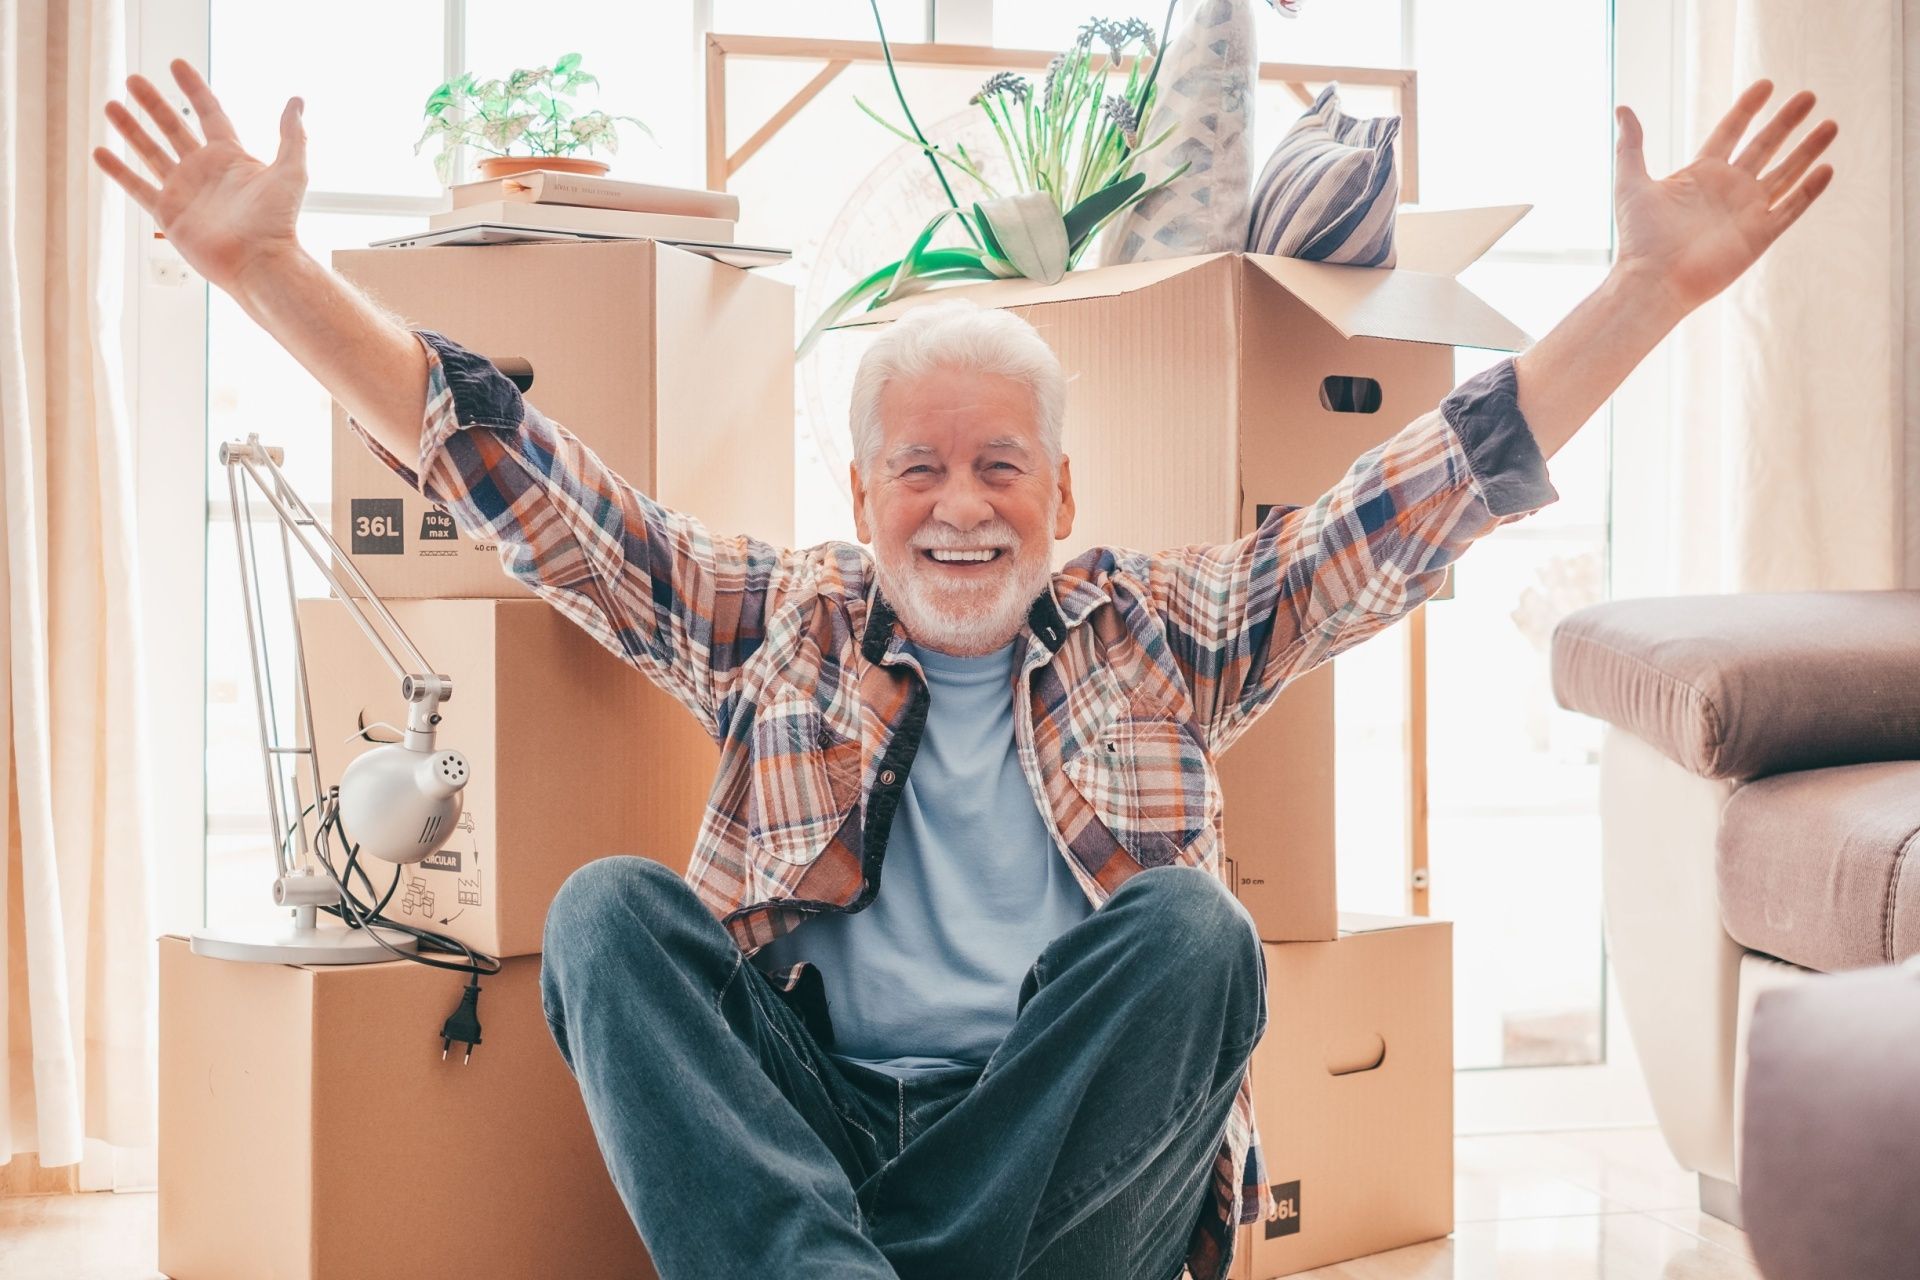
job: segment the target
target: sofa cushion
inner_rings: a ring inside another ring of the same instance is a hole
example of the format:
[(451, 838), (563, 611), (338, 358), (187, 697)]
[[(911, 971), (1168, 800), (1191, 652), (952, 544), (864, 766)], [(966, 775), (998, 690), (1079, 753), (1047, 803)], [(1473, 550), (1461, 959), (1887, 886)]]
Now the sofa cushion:
[(1920, 761), (1899, 761), (1809, 770), (1770, 776), (1737, 788), (1724, 806), (1716, 839), (1717, 891), (1727, 933), (1744, 946), (1824, 973), (1888, 963), (1920, 953), (1920, 794)]
[(1920, 1251), (1920, 1161), (1913, 1157), (1920, 1134), (1920, 1090), (1914, 1089), (1914, 1064), (1920, 1060), (1920, 967), (1907, 965), (1807, 980), (1759, 995), (1751, 1013), (1743, 1099), (1739, 1199), (1754, 1263), (1767, 1280), (1911, 1280)]
[(1552, 634), (1551, 673), (1555, 701), (1630, 731), (1684, 767), (1707, 778), (1747, 779), (1789, 770), (1920, 756), (1920, 590), (1787, 592), (1630, 599), (1587, 606), (1563, 617)]

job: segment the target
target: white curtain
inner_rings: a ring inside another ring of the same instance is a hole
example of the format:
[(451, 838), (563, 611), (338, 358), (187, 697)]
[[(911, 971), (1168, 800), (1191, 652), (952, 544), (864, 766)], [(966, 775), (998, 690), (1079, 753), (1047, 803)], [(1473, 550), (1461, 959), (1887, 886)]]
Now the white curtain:
[(1920, 263), (1920, 0), (1841, 0), (1824, 5), (1753, 0), (1676, 0), (1684, 33), (1674, 76), (1675, 167), (1686, 164), (1741, 90), (1763, 76), (1776, 86), (1749, 136), (1793, 93), (1810, 88), (1818, 100), (1781, 155), (1822, 119), (1836, 119), (1840, 134), (1818, 162), (1835, 165), (1834, 183), (1746, 275), (1670, 335), (1671, 431), (1664, 454), (1615, 470), (1616, 520), (1656, 520), (1666, 533), (1658, 555), (1635, 559), (1629, 579), (1615, 578), (1615, 595), (1920, 586), (1920, 295), (1913, 277)]
[(137, 614), (133, 439), (121, 379), (125, 197), (89, 158), (93, 145), (121, 146), (101, 111), (109, 97), (125, 98), (125, 0), (0, 0), (0, 492), (5, 495), (0, 537), (0, 673), (0, 828), (7, 853), (0, 867), (0, 1164), (31, 1151), (45, 1167), (78, 1163), (87, 1139), (138, 1149), (153, 1142), (154, 950), (147, 784), (142, 762), (144, 682)]

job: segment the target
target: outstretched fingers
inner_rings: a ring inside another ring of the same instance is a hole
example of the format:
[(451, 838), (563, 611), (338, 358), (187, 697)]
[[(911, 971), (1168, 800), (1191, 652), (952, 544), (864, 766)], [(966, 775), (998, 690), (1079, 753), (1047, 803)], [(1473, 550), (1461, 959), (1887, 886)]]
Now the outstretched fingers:
[(183, 159), (202, 145), (172, 106), (162, 96), (154, 85), (143, 76), (135, 74), (128, 77), (127, 83), (130, 94), (155, 122), (178, 156)]
[(1838, 122), (1828, 119), (1812, 130), (1778, 166), (1761, 177), (1761, 184), (1770, 204), (1786, 191), (1806, 173), (1813, 161), (1831, 143), (1838, 133)]
[(194, 67), (183, 59), (176, 58), (170, 64), (170, 69), (200, 117), (202, 130), (209, 141), (217, 139), (238, 143), (237, 133), (210, 88)]
[(1615, 117), (1618, 126), (1616, 180), (1616, 186), (1638, 185), (1650, 181), (1644, 155), (1644, 131), (1634, 112), (1623, 104), (1615, 109)]
[(1732, 162), (1735, 167), (1757, 176), (1762, 168), (1770, 161), (1789, 135), (1811, 111), (1815, 101), (1815, 95), (1809, 91), (1803, 90), (1787, 101), (1742, 151), (1739, 157)]
[(164, 183), (176, 165), (175, 159), (148, 134), (137, 118), (121, 103), (110, 100), (105, 107), (106, 118), (126, 140), (134, 153), (144, 160), (154, 176)]
[(105, 147), (95, 147), (92, 153), (94, 159), (104, 172), (124, 189), (137, 204), (150, 215), (155, 213), (160, 192), (131, 171), (118, 157)]
[(1834, 173), (1833, 165), (1827, 164), (1817, 169), (1779, 204), (1768, 212), (1768, 236), (1775, 239), (1797, 220), (1830, 183)]
[(1733, 147), (1745, 133), (1752, 120), (1771, 92), (1774, 84), (1769, 80), (1762, 79), (1756, 81), (1743, 92), (1705, 141), (1697, 154), (1696, 159), (1717, 159), (1724, 162), (1729, 159)]

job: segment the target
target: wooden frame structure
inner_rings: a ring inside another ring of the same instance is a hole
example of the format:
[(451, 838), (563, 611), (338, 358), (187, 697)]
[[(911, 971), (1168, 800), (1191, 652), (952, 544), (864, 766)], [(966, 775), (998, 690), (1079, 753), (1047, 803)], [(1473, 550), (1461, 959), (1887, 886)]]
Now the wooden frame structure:
[[(848, 40), (708, 33), (705, 54), (705, 181), (710, 190), (725, 191), (731, 178), (848, 68), (857, 63), (885, 63), (889, 50), (895, 66), (979, 69), (983, 71), (1044, 71), (1056, 52), (941, 43), (889, 44)], [(1408, 616), (1408, 651), (1407, 904), (1413, 915), (1427, 916), (1430, 902), (1427, 753), (1427, 641), (1424, 603)], [(1311, 85), (1332, 82), (1392, 89), (1401, 122), (1398, 156), (1401, 201), (1418, 203), (1417, 73), (1412, 68), (1376, 68), (1290, 63), (1259, 63), (1257, 79), (1285, 86), (1305, 107), (1317, 96)], [(729, 149), (726, 113), (729, 60), (820, 62), (817, 73), (737, 147)], [(1452, 597), (1451, 568), (1445, 583), (1435, 599)], [(1116, 74), (1129, 71), (1132, 59), (1116, 64)]]
[[(849, 67), (857, 63), (884, 63), (887, 53), (878, 42), (711, 33), (706, 38), (705, 73), (705, 185), (714, 190), (725, 190), (731, 177)], [(1309, 86), (1331, 82), (1392, 88), (1402, 121), (1399, 150), (1401, 200), (1418, 203), (1417, 86), (1414, 70), (1285, 63), (1260, 63), (1256, 72), (1261, 82), (1282, 84), (1305, 105), (1311, 105), (1316, 94)], [(820, 71), (736, 148), (729, 151), (726, 124), (727, 66), (730, 59), (821, 62)], [(983, 71), (1044, 71), (1055, 52), (939, 43), (890, 44), (895, 66), (977, 68)], [(1131, 58), (1115, 65), (1116, 74), (1130, 70)]]

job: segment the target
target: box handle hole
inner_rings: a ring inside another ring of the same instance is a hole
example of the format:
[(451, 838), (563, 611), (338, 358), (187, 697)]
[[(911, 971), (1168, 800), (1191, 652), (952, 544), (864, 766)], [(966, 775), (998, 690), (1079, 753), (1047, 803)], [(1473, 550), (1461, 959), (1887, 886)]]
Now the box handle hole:
[(1333, 375), (1323, 379), (1320, 385), (1320, 400), (1324, 408), (1334, 412), (1353, 413), (1375, 413), (1381, 408), (1382, 392), (1377, 379), (1361, 376)]
[(491, 362), (500, 372), (511, 380), (524, 396), (530, 391), (534, 382), (534, 376), (530, 361), (518, 356), (491, 357)]
[(1346, 1038), (1328, 1047), (1326, 1066), (1330, 1075), (1337, 1076), (1361, 1073), (1379, 1068), (1384, 1062), (1386, 1050), (1383, 1038), (1374, 1033), (1361, 1033)]

